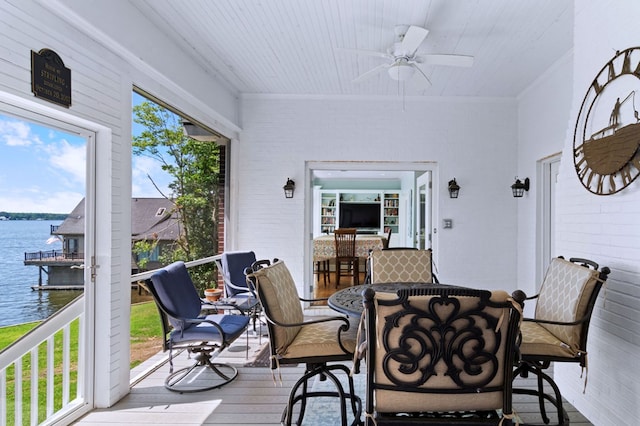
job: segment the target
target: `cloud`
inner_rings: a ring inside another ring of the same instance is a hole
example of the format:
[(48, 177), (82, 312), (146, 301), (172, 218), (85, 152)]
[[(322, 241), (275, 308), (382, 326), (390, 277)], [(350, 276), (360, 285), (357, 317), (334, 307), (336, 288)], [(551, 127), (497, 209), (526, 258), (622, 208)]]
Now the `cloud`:
[(162, 170), (158, 161), (148, 157), (140, 156), (135, 156), (132, 161), (132, 195), (135, 197), (160, 197), (162, 196), (148, 177), (149, 175), (165, 196), (171, 196), (171, 190), (167, 187), (171, 180), (165, 171)]
[(77, 192), (48, 192), (44, 193), (33, 189), (29, 191), (18, 194), (3, 194), (0, 197), (0, 203), (3, 211), (11, 212), (46, 213), (70, 213), (85, 195)]
[(34, 144), (43, 144), (38, 135), (32, 133), (30, 125), (28, 123), (21, 121), (9, 119), (0, 119), (0, 134), (4, 143), (8, 146), (30, 146)]
[(86, 149), (85, 144), (79, 145), (72, 145), (65, 139), (61, 139), (56, 143), (48, 145), (47, 152), (51, 155), (48, 161), (50, 166), (58, 170), (71, 177), (77, 183), (84, 183), (86, 175)]

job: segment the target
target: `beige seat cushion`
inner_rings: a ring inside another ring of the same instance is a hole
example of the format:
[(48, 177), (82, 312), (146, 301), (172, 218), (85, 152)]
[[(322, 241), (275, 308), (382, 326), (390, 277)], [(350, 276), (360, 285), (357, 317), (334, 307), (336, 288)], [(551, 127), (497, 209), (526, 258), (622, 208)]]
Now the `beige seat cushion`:
[[(495, 351), (495, 358), (478, 356), (474, 358), (474, 362), (480, 362), (482, 373), (475, 375), (466, 374), (464, 363), (457, 355), (453, 356), (455, 368), (461, 370), (461, 375), (466, 383), (490, 380), (486, 387), (497, 386), (500, 390), (489, 392), (467, 394), (446, 392), (430, 393), (405, 392), (397, 390), (375, 390), (375, 406), (377, 412), (459, 411), (501, 409), (503, 404), (501, 387), (504, 382), (505, 355), (504, 351), (509, 323), (509, 308), (487, 308), (483, 311), (495, 318), (500, 318), (500, 342), (496, 341), (495, 325), (491, 326), (479, 317), (474, 317), (476, 326), (482, 328), (484, 349), (490, 353)], [(399, 360), (405, 357), (391, 356), (388, 348), (398, 348), (399, 352), (405, 353), (405, 345), (414, 348), (409, 351), (416, 354), (420, 347), (419, 341), (431, 347), (430, 336), (437, 340), (437, 336), (427, 333), (421, 338), (416, 334), (416, 339), (406, 339), (402, 345), (401, 340), (405, 335), (402, 329), (413, 319), (413, 315), (404, 315), (392, 329), (387, 342), (391, 342), (386, 351), (383, 342), (383, 332), (387, 318), (392, 318), (393, 314), (402, 311), (403, 307), (398, 305), (390, 306), (377, 305), (376, 328), (378, 344), (376, 348), (374, 380), (377, 384), (393, 385), (393, 381), (385, 374), (382, 366), (386, 362), (390, 370), (403, 382), (412, 381), (417, 383), (421, 380), (422, 370), (434, 367), (435, 374), (417, 386), (421, 388), (454, 390), (458, 388), (449, 375), (445, 361), (441, 359), (433, 366), (432, 358), (428, 355), (418, 361), (419, 371), (402, 372)], [(412, 296), (411, 305), (417, 307), (426, 306), (434, 296)], [(476, 306), (478, 299), (474, 297), (457, 297), (461, 302), (461, 311)], [(478, 355), (475, 339), (470, 339), (464, 347), (465, 356)], [(491, 299), (495, 301), (505, 301), (511, 299), (505, 291), (497, 291), (492, 293)], [(442, 308), (442, 313), (438, 315), (443, 322), (453, 310), (452, 304)], [(397, 296), (389, 293), (376, 293), (376, 300), (393, 300)], [(421, 326), (430, 330), (430, 320), (421, 319)], [(490, 378), (490, 372), (497, 372), (496, 377)], [(494, 361), (499, 365), (497, 369), (493, 369)], [(459, 319), (462, 323), (467, 324), (467, 319)], [(412, 365), (413, 361), (407, 360), (408, 365)], [(437, 345), (440, 350), (445, 349)]]
[[(536, 302), (535, 319), (539, 319), (563, 322), (571, 322), (579, 320), (585, 315), (589, 300), (597, 283), (599, 272), (559, 258), (553, 258), (548, 269)], [(580, 336), (582, 328), (582, 324), (570, 326), (547, 324), (539, 324), (570, 349), (572, 354), (580, 349)], [(526, 342), (533, 338), (522, 336)], [(526, 330), (532, 330), (528, 325)], [(530, 353), (523, 350), (523, 354)], [(540, 335), (540, 329), (536, 333)]]
[[(298, 324), (304, 322), (304, 316), (294, 280), (283, 261), (278, 261), (272, 265), (256, 271), (253, 275), (256, 280), (256, 285), (261, 303), (269, 313), (272, 320), (285, 324)], [(280, 355), (284, 354), (289, 346), (295, 339), (302, 327), (301, 326), (285, 327), (275, 326), (273, 340), (276, 353)]]
[(544, 355), (558, 357), (573, 358), (577, 356), (577, 351), (571, 348), (566, 344), (560, 340), (546, 328), (541, 325), (541, 324), (529, 321), (524, 321), (521, 326), (522, 338), (520, 346), (520, 350), (523, 355)]
[(433, 282), (432, 267), (431, 250), (409, 250), (396, 249), (392, 250), (376, 250), (371, 253), (371, 275), (372, 283), (409, 282)]
[[(280, 355), (286, 358), (292, 358), (316, 356), (322, 357), (327, 356), (343, 355), (346, 353), (339, 347), (338, 340), (339, 327), (345, 323), (341, 321), (329, 321), (327, 322), (311, 324), (302, 326), (299, 332), (287, 348), (285, 352)], [(343, 332), (340, 336), (342, 343), (350, 353), (354, 352), (355, 346), (357, 327), (351, 327), (347, 332)], [(317, 316), (311, 319), (318, 319)]]

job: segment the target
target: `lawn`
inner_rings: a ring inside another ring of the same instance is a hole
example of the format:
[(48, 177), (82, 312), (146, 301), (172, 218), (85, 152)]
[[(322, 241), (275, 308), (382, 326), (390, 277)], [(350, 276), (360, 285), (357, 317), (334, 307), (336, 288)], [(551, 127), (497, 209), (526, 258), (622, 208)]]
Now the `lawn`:
[[(134, 367), (147, 359), (162, 349), (162, 329), (157, 310), (154, 302), (143, 302), (131, 306), (131, 349), (130, 368)], [(38, 402), (39, 408), (38, 413), (39, 421), (43, 420), (46, 414), (46, 379), (47, 375), (46, 366), (46, 341), (40, 345), (38, 352)], [(41, 322), (34, 322), (0, 328), (0, 352), (8, 346), (37, 326)], [(31, 360), (28, 356), (22, 359), (22, 395), (23, 421), (30, 420), (31, 380), (29, 373)], [(76, 391), (76, 362), (78, 351), (78, 320), (71, 323), (71, 381), (70, 390), (72, 398)], [(7, 401), (7, 421), (12, 422), (14, 417), (15, 367), (11, 365), (6, 371)], [(53, 372), (55, 376), (54, 383), (54, 409), (58, 409), (61, 405), (61, 378), (62, 372), (60, 367), (56, 367)], [(62, 332), (58, 332), (54, 337), (54, 366), (60, 366), (62, 358)], [(4, 419), (0, 415), (0, 423)]]

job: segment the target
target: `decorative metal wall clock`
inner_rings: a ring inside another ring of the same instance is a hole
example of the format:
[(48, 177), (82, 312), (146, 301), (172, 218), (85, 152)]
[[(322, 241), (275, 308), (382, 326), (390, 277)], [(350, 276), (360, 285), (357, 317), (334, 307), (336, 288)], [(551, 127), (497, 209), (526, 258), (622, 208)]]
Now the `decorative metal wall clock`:
[(604, 65), (591, 84), (583, 100), (575, 126), (573, 149), (575, 169), (579, 179), (584, 187), (591, 192), (598, 195), (610, 195), (620, 191), (629, 185), (640, 175), (640, 117), (635, 97), (636, 92), (640, 90), (640, 46), (616, 52), (614, 57)]

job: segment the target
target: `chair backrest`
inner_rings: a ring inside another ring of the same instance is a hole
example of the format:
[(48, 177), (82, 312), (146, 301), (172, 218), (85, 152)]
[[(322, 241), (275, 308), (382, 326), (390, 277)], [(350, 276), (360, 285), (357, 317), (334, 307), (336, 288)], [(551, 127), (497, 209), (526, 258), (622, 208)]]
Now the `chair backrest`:
[(249, 274), (250, 279), (255, 283), (257, 293), (266, 317), (269, 330), (269, 336), (272, 353), (281, 355), (285, 353), (288, 347), (300, 330), (301, 326), (283, 327), (278, 324), (300, 324), (304, 321), (304, 317), (301, 304), (294, 281), (288, 269), (283, 261), (278, 260), (271, 264)]
[(339, 228), (334, 231), (334, 235), (336, 251), (336, 257), (341, 258), (354, 258), (356, 252), (355, 248), (356, 244), (356, 228)]
[(383, 248), (388, 250), (389, 246), (392, 232), (392, 228), (390, 227), (386, 227), (385, 226), (384, 231), (386, 235), (386, 239), (383, 242)]
[(159, 309), (166, 314), (171, 325), (174, 329), (179, 330), (185, 329), (189, 327), (188, 323), (183, 320), (188, 319), (193, 319), (199, 317), (201, 310), (202, 302), (191, 279), (185, 264), (181, 261), (177, 261), (155, 272), (149, 279), (149, 288)]
[(364, 294), (368, 348), (366, 353), (367, 383), (367, 413), (435, 412), (503, 409), (504, 414), (511, 414), (511, 393), (512, 372), (521, 308), (506, 292), (455, 288), (437, 285), (398, 291), (397, 294), (375, 292), (375, 285), (368, 288)]
[(372, 283), (409, 282), (425, 282), (430, 283), (434, 281), (432, 269), (432, 249), (420, 250), (409, 248), (395, 249), (375, 250), (371, 252), (369, 257)]
[(225, 293), (226, 297), (232, 297), (239, 293), (244, 293), (252, 291), (248, 286), (245, 273), (245, 269), (250, 266), (256, 261), (256, 257), (254, 251), (234, 251), (232, 252), (226, 252), (222, 253), (220, 260), (221, 273), (225, 284)]
[(599, 291), (609, 272), (609, 268), (603, 268), (601, 272), (597, 271), (598, 265), (583, 259), (573, 259), (553, 258), (548, 268), (537, 298), (535, 313), (535, 319), (540, 320), (563, 322), (579, 322), (574, 325), (561, 325), (542, 323), (540, 325), (556, 336), (561, 341), (569, 346), (573, 351), (586, 350), (586, 342), (589, 320)]

